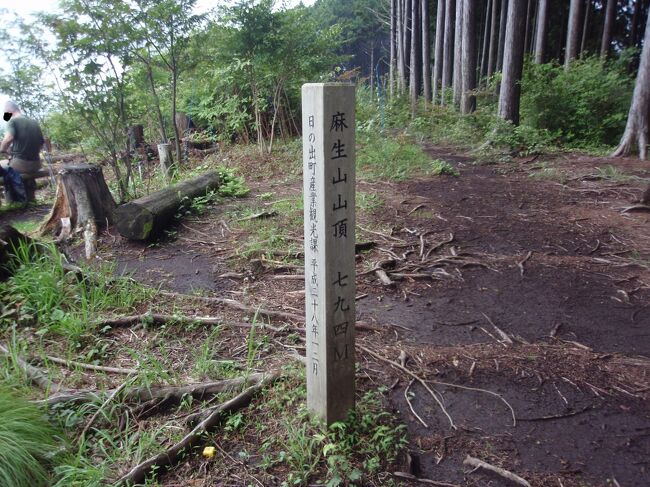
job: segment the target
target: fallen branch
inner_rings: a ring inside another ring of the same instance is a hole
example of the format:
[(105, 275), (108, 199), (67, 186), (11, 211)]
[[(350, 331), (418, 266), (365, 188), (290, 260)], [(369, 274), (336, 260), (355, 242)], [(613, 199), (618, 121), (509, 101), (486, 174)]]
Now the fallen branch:
[(509, 480), (525, 487), (531, 487), (530, 483), (524, 479), (509, 471), (499, 467), (494, 466), (490, 464), (468, 455), (463, 462), (464, 465), (470, 466), (476, 469), (481, 468), (495, 473)]
[(417, 482), (435, 486), (440, 487), (460, 487), (460, 485), (428, 479), (415, 476), (406, 472), (401, 472), (393, 472), (393, 476), (399, 478)]
[(252, 220), (257, 219), (262, 219), (277, 216), (278, 212), (276, 211), (262, 211), (262, 212), (255, 214), (242, 218), (235, 220), (235, 221), (239, 222)]
[(510, 345), (513, 345), (513, 341), (507, 333), (506, 333), (501, 329), (484, 313), (482, 313), (486, 320), (491, 324), (495, 331), (496, 331), (503, 341)]
[(425, 428), (429, 428), (428, 424), (420, 417), (414, 409), (410, 400), (408, 396), (408, 392), (410, 388), (415, 380), (416, 379), (412, 379), (407, 386), (404, 391), (404, 396), (407, 403), (410, 409), (413, 414)]
[[(154, 399), (169, 398), (180, 402), (184, 395), (190, 395), (198, 399), (224, 392), (233, 391), (249, 383), (257, 384), (265, 377), (258, 373), (249, 376), (204, 383), (200, 383), (183, 386), (154, 386), (128, 388), (123, 391), (123, 402), (137, 403), (150, 401)], [(95, 390), (68, 390), (64, 393), (53, 396), (41, 402), (50, 406), (65, 402), (86, 402), (94, 400), (102, 394), (114, 394), (116, 390), (112, 389), (104, 392)]]
[(433, 390), (429, 387), (426, 381), (404, 366), (389, 359), (387, 359), (363, 346), (364, 345), (356, 344), (360, 349), (379, 360), (387, 363), (409, 375), (411, 377), (416, 380), (429, 392), (448, 420), (452, 429), (457, 429), (457, 428), (453, 420), (447, 411), (444, 405)]
[(519, 267), (521, 276), (523, 277), (525, 272), (524, 264), (532, 257), (533, 252), (531, 251), (530, 250), (522, 260), (517, 262), (517, 266)]
[(265, 309), (260, 307), (248, 306), (233, 299), (213, 297), (208, 297), (184, 294), (166, 291), (161, 291), (159, 294), (170, 297), (183, 299), (194, 299), (208, 303), (217, 304), (248, 313), (251, 313), (271, 319), (279, 319), (287, 321), (295, 321), (300, 322), (306, 319), (302, 316), (285, 312)]
[(638, 211), (650, 211), (650, 207), (649, 205), (639, 204), (640, 205), (635, 205), (623, 208), (621, 211), (621, 213), (633, 212)]
[(385, 286), (389, 286), (393, 285), (393, 281), (389, 278), (386, 272), (382, 269), (378, 269), (374, 271), (376, 272), (375, 273), (384, 287)]
[(44, 357), (49, 361), (58, 364), (63, 365), (69, 368), (78, 368), (102, 372), (121, 374), (135, 374), (137, 369), (102, 366), (90, 364), (69, 360), (68, 360), (48, 355)]
[(128, 473), (117, 480), (116, 485), (126, 485), (142, 483), (151, 470), (155, 468), (157, 472), (162, 467), (170, 466), (178, 462), (183, 451), (194, 446), (202, 440), (202, 435), (208, 430), (216, 426), (224, 413), (231, 413), (247, 406), (251, 401), (254, 395), (279, 378), (279, 373), (275, 372), (268, 375), (256, 385), (250, 387), (232, 399), (212, 409), (210, 415), (202, 421), (189, 433), (181, 440), (165, 451), (148, 459), (144, 462), (136, 466)]
[[(179, 325), (190, 325), (197, 324), (209, 326), (216, 326), (248, 328), (252, 327), (252, 324), (248, 324), (224, 322), (223, 318), (213, 317), (193, 317), (152, 313), (147, 312), (142, 314), (120, 317), (102, 319), (98, 324), (103, 327), (108, 326), (115, 328), (120, 327), (125, 327), (141, 323), (164, 325), (173, 323)], [(277, 332), (281, 330), (265, 323), (255, 323), (255, 326), (262, 329), (267, 328)]]

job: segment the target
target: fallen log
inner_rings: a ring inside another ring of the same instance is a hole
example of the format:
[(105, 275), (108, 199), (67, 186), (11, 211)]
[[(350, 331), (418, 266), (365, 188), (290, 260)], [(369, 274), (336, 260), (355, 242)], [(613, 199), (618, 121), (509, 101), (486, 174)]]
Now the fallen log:
[(147, 240), (161, 233), (171, 222), (183, 201), (187, 199), (193, 199), (219, 187), (221, 179), (217, 171), (212, 171), (198, 177), (161, 190), (144, 197), (119, 206), (115, 211), (115, 222), (118, 232), (126, 238), (136, 240)]
[(256, 385), (250, 387), (232, 399), (210, 410), (210, 414), (193, 429), (181, 440), (165, 451), (148, 459), (135, 467), (116, 481), (115, 485), (133, 485), (142, 483), (150, 472), (155, 468), (157, 472), (161, 467), (167, 467), (176, 463), (181, 459), (184, 450), (196, 446), (203, 438), (204, 433), (218, 424), (225, 413), (231, 413), (248, 406), (255, 395), (265, 387), (278, 379), (280, 374), (275, 372), (268, 375)]

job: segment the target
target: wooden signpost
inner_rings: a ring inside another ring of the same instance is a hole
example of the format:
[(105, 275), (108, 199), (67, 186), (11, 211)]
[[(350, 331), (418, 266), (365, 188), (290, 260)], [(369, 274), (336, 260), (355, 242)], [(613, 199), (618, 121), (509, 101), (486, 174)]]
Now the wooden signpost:
[(355, 133), (355, 85), (332, 83), (305, 84), (302, 88), (305, 264), (307, 361), (307, 401), (309, 409), (329, 424), (345, 419), (349, 410), (354, 408), (355, 396)]

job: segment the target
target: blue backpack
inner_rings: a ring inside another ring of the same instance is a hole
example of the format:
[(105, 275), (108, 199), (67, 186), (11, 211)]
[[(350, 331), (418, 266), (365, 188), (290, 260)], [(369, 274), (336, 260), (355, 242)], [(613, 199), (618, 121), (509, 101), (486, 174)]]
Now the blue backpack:
[(0, 167), (0, 174), (3, 178), (4, 186), (9, 200), (13, 202), (23, 203), (27, 201), (27, 196), (25, 186), (19, 173), (14, 169), (10, 167), (4, 168)]

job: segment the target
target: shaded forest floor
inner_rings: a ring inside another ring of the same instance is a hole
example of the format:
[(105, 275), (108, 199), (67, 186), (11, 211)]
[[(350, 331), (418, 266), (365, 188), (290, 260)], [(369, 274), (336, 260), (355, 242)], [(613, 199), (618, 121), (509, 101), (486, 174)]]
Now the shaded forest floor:
[[(649, 174), (644, 163), (631, 159), (614, 160), (575, 155), (544, 156), (495, 165), (474, 163), (472, 156), (451, 147), (428, 146), (428, 155), (451, 163), (460, 175), (419, 177), (405, 182), (359, 181), (357, 241), (375, 244), (357, 257), (357, 315), (369, 328), (357, 333), (358, 393), (380, 388), (389, 408), (407, 425), (408, 448), (388, 470), (462, 486), (515, 485), (482, 470), (472, 472), (461, 463), (467, 454), (516, 473), (539, 487), (643, 485), (650, 476), (650, 244), (647, 212), (621, 212), (641, 194)], [(185, 218), (155, 245), (129, 242), (110, 232), (99, 241), (99, 256), (144, 283), (169, 291), (231, 298), (247, 305), (303, 314), (301, 184), (299, 167), (287, 171), (278, 161), (239, 160), (237, 164), (252, 190), (246, 198), (227, 201)], [(115, 329), (89, 347), (104, 348), (104, 358), (110, 365), (128, 367), (138, 355), (176, 372), (177, 382), (210, 373), (199, 360), (206, 343), (211, 343), (210, 358), (237, 372), (246, 363), (248, 329), (227, 329), (211, 342), (212, 331), (203, 327)], [(254, 422), (220, 438), (220, 461), (193, 458), (159, 478), (161, 485), (279, 485), (287, 476), (286, 467), (259, 468), (264, 454)], [(173, 300), (159, 293), (134, 311), (220, 317), (224, 322), (251, 323), (253, 316), (216, 305)], [(265, 370), (288, 363), (287, 356), (305, 351), (292, 326), (276, 331), (263, 330), (254, 368)], [(63, 378), (79, 388), (97, 382), (118, 386), (118, 378), (61, 373)], [(422, 386), (378, 357), (402, 363), (430, 384), (445, 411)], [(384, 286), (374, 272), (381, 267), (394, 283)], [(254, 400), (257, 409), (278, 398), (271, 394)], [(64, 344), (51, 342), (49, 352), (63, 354)], [(273, 420), (266, 418), (265, 425), (264, 436), (273, 434)], [(390, 474), (373, 479), (373, 485), (385, 485)], [(5, 221), (24, 217), (6, 213)], [(284, 389), (301, 385), (294, 378)], [(295, 405), (285, 404), (287, 415)]]

